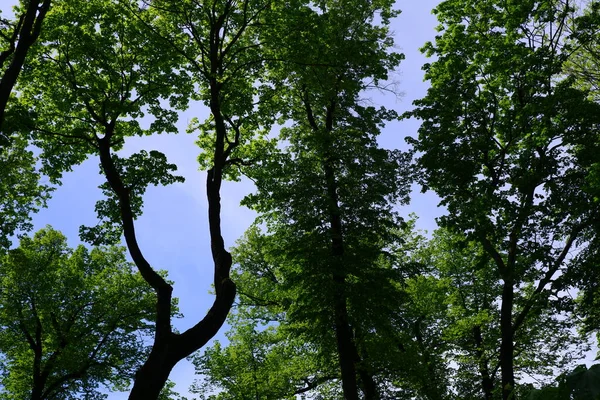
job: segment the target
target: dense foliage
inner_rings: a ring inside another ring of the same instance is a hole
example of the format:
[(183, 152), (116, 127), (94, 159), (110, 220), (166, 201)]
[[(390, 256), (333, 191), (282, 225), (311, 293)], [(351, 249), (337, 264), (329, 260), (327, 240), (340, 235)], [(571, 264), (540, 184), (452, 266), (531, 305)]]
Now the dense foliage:
[(64, 236), (49, 227), (36, 233), (33, 238), (24, 237), (17, 248), (11, 250), (0, 260), (0, 344), (3, 356), (1, 366), (3, 391), (0, 398), (42, 400), (48, 399), (103, 398), (96, 392), (99, 385), (110, 384), (117, 388), (127, 385), (147, 351), (140, 333), (150, 334), (152, 326), (154, 298), (151, 290), (125, 259), (124, 249), (119, 247), (96, 248), (89, 250), (82, 246), (72, 249), (68, 247)]
[[(431, 61), (423, 66), (429, 90), (404, 116), (378, 104), (379, 94), (400, 95), (395, 76), (405, 56), (395, 51), (408, 38), (394, 37), (391, 26), (400, 12), (393, 0), (354, 1), (350, 0), (20, 0), (12, 16), (0, 18), (0, 398), (13, 399), (105, 398), (99, 386), (122, 390), (132, 383), (130, 400), (177, 398), (169, 375), (178, 363), (189, 356), (200, 376), (189, 392), (201, 399), (503, 399), (598, 399), (598, 366), (578, 365), (600, 325), (600, 212), (600, 110), (599, 93), (600, 3), (594, 0), (574, 4), (567, 0), (443, 0), (432, 10), (439, 22), (437, 37), (422, 48)], [(178, 132), (177, 119), (190, 104), (207, 109), (208, 117), (191, 119), (187, 132), (198, 132), (199, 166), (205, 172), (214, 301), (205, 315), (180, 333), (172, 326), (177, 310), (172, 284), (148, 259), (135, 231), (148, 188), (184, 182), (160, 148), (127, 153), (129, 138)], [(66, 173), (90, 158), (100, 163), (102, 198), (96, 203), (97, 225), (80, 227), (80, 239), (95, 247), (67, 248), (65, 237), (48, 227), (30, 238), (21, 235), (34, 226), (32, 213), (43, 207)], [(225, 180), (251, 180), (256, 189), (241, 202), (258, 217), (232, 250), (228, 250), (222, 227), (222, 186)], [(399, 217), (414, 183), (434, 192), (447, 211), (431, 235), (415, 230), (415, 220)], [(417, 118), (418, 132), (401, 132), (410, 145), (392, 149), (381, 146), (380, 135), (392, 121)], [(230, 318), (226, 342), (214, 342), (200, 352)], [(132, 264), (116, 244), (124, 239)], [(20, 246), (10, 246), (15, 234), (22, 236)]]

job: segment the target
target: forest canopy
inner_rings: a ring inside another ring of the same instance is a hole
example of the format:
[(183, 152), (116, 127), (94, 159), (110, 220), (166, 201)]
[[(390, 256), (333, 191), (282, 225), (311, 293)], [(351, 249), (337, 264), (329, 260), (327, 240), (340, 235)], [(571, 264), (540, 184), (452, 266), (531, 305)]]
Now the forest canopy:
[[(394, 32), (412, 18), (414, 32), (426, 30), (412, 13), (429, 6), (382, 0), (21, 0), (0, 17), (0, 399), (59, 400), (117, 398), (119, 392), (131, 400), (401, 399), (446, 400), (599, 400), (600, 364), (594, 364), (600, 320), (600, 94), (600, 3), (595, 0), (442, 0), (427, 9), (438, 20), (417, 52), (409, 51), (416, 38)], [(401, 75), (404, 64), (424, 58), (423, 74)], [(418, 191), (434, 196), (440, 210), (417, 206), (424, 198)], [(436, 214), (435, 230), (419, 230), (419, 220)], [(399, 106), (404, 93), (415, 101)], [(180, 374), (185, 363), (195, 376)], [(423, 78), (422, 92), (410, 93)]]

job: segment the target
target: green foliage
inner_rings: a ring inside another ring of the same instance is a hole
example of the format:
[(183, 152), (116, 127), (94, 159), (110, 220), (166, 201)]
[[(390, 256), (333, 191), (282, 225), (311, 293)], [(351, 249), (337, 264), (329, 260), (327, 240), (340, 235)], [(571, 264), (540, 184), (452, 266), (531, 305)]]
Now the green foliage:
[(17, 135), (11, 138), (11, 146), (0, 150), (0, 254), (10, 246), (10, 236), (18, 232), (28, 231), (31, 227), (31, 214), (46, 204), (46, 202), (53, 188), (40, 182), (41, 180), (40, 174), (35, 165), (37, 160), (31, 150), (27, 148), (28, 142)]
[(171, 381), (168, 381), (161, 392), (157, 400), (188, 400), (184, 397), (182, 397), (176, 392), (172, 389), (175, 387), (175, 383)]
[[(328, 1), (311, 8), (305, 1), (274, 5), (269, 9), (270, 24), (263, 26), (260, 35), (264, 47), (267, 84), (258, 88), (261, 107), (273, 107), (281, 125), (278, 147), (267, 139), (254, 145), (243, 158), (253, 162), (240, 164), (241, 171), (256, 183), (257, 191), (242, 202), (260, 214), (256, 225), (249, 230), (234, 252), (235, 260), (240, 264), (236, 279), (244, 306), (238, 313), (252, 321), (277, 321), (277, 331), (293, 349), (295, 341), (305, 343), (322, 360), (317, 375), (332, 375), (339, 355), (333, 328), (337, 324), (334, 314), (334, 306), (341, 295), (347, 305), (352, 332), (364, 358), (376, 351), (379, 339), (368, 333), (376, 329), (393, 332), (389, 318), (396, 313), (398, 291), (393, 282), (401, 275), (392, 266), (391, 248), (401, 240), (395, 233), (401, 221), (391, 206), (391, 202), (406, 200), (410, 176), (407, 165), (411, 155), (379, 148), (376, 138), (384, 124), (396, 116), (393, 111), (362, 104), (360, 99), (370, 82), (374, 85), (382, 84), (403, 57), (390, 51), (393, 42), (388, 33), (388, 19), (375, 24), (375, 15), (380, 12), (387, 18), (393, 17), (392, 2), (364, 3), (356, 2), (350, 8), (338, 1)], [(334, 213), (343, 221), (344, 256), (332, 253), (332, 237), (340, 234), (333, 231), (332, 220)], [(301, 368), (294, 372), (296, 382), (315, 377)], [(367, 376), (375, 374), (370, 367), (376, 363), (370, 359), (359, 365)], [(221, 396), (235, 396), (229, 387)], [(343, 286), (336, 282), (336, 276), (344, 276)], [(219, 351), (219, 356), (234, 357), (231, 353)], [(287, 393), (293, 393), (294, 384), (288, 384)], [(338, 372), (332, 385), (339, 385)], [(258, 227), (262, 222), (267, 229), (263, 232)], [(226, 387), (222, 377), (215, 381)], [(239, 383), (244, 375), (232, 380)], [(264, 364), (266, 371), (274, 368)], [(268, 354), (277, 354), (272, 348)]]
[[(461, 399), (478, 399), (482, 397), (484, 378), (490, 395), (495, 395), (499, 384), (500, 322), (500, 305), (498, 301), (502, 295), (502, 282), (494, 263), (479, 243), (445, 229), (438, 229), (431, 240), (423, 244), (413, 257), (425, 266), (426, 275), (413, 278), (406, 283), (412, 304), (404, 313), (406, 319), (413, 314), (420, 315), (431, 335), (425, 348), (438, 350), (437, 356), (446, 367), (449, 380), (445, 383), (451, 387)], [(515, 333), (516, 353), (514, 368), (518, 376), (536, 376), (539, 380), (554, 376), (556, 370), (566, 370), (578, 357), (580, 351), (586, 349), (582, 337), (572, 334), (576, 326), (571, 318), (564, 318), (563, 315), (573, 315), (573, 302), (563, 301), (549, 301), (531, 310), (526, 321), (519, 331)], [(527, 287), (515, 300), (517, 310), (523, 309), (534, 288)]]
[(600, 32), (600, 3), (593, 1), (589, 1), (584, 10), (580, 10), (581, 15), (573, 19), (571, 37), (568, 43), (573, 49), (572, 53), (565, 64), (565, 72), (571, 76), (575, 77), (577, 87), (590, 92), (590, 98), (596, 102), (600, 102), (600, 75), (598, 72), (600, 68), (600, 43), (598, 39)]
[(66, 237), (48, 227), (36, 233), (33, 238), (23, 237), (18, 248), (10, 250), (0, 261), (0, 350), (2, 354), (2, 399), (50, 399), (103, 398), (97, 391), (99, 384), (115, 389), (122, 389), (126, 387), (147, 351), (142, 339), (144, 334), (148, 334), (153, 326), (155, 297), (151, 289), (125, 259), (124, 249), (117, 247), (100, 247), (89, 250), (82, 246), (73, 249), (67, 248)]
[[(530, 16), (504, 13), (502, 8), (494, 9), (492, 0), (475, 8), (472, 4), (446, 1), (437, 10), (445, 32), (434, 44), (428, 43), (423, 50), (429, 55), (437, 55), (439, 60), (426, 66), (426, 77), (432, 84), (427, 97), (414, 103), (419, 107), (411, 114), (423, 119), (419, 140), (414, 142), (417, 150), (426, 152), (419, 160), (426, 173), (423, 184), (436, 190), (449, 210), (449, 217), (444, 219), (445, 224), (458, 224), (465, 229), (477, 229), (478, 233), (500, 238), (524, 217), (518, 218), (524, 205), (528, 204), (527, 213), (535, 218), (529, 226), (539, 227), (546, 238), (552, 229), (573, 225), (579, 213), (586, 209), (588, 198), (571, 190), (577, 182), (581, 188), (584, 173), (569, 147), (575, 139), (590, 138), (595, 129), (594, 108), (569, 83), (551, 84), (551, 79), (559, 74), (564, 57), (550, 52), (550, 47), (528, 47), (520, 18), (541, 18), (540, 24), (532, 34), (542, 35), (540, 31), (549, 23), (541, 10)], [(537, 190), (534, 199), (526, 202), (528, 193)], [(537, 237), (527, 232), (523, 232), (523, 237)], [(553, 10), (552, 16), (558, 17), (558, 10)], [(536, 250), (544, 244), (531, 245)], [(466, 26), (463, 18), (471, 21)], [(571, 223), (557, 224), (566, 220)]]
[[(98, 226), (80, 228), (81, 237), (94, 245), (114, 243), (142, 212), (146, 187), (184, 181), (160, 151), (142, 151), (128, 157), (118, 154), (128, 137), (175, 131), (176, 114), (194, 99), (211, 109), (208, 120), (192, 119), (187, 131), (199, 131), (200, 168), (211, 171), (208, 179), (212, 248), (218, 275), (230, 269), (219, 226), (221, 177), (234, 180), (250, 177), (258, 189), (242, 202), (260, 215), (232, 253), (238, 265), (232, 271), (241, 293), (226, 347), (218, 342), (193, 360), (202, 378), (193, 390), (205, 400), (310, 397), (332, 399), (342, 398), (342, 352), (338, 333), (348, 327), (352, 365), (364, 397), (431, 400), (523, 397), (557, 399), (597, 397), (597, 366), (562, 374), (556, 385), (537, 389), (518, 383), (514, 392), (502, 389), (527, 374), (544, 377), (569, 368), (582, 345), (574, 316), (582, 316), (584, 333), (600, 329), (599, 217), (600, 184), (598, 74), (598, 3), (593, 1), (579, 13), (563, 0), (444, 0), (434, 11), (440, 23), (435, 41), (422, 49), (435, 60), (424, 66), (431, 89), (406, 116), (422, 119), (418, 137), (410, 140), (420, 159), (411, 166), (412, 154), (379, 147), (379, 131), (398, 114), (366, 100), (371, 89), (395, 92), (393, 73), (404, 57), (395, 51), (389, 23), (398, 13), (393, 0), (354, 1), (188, 0), (54, 0), (39, 41), (32, 48), (1, 132), (10, 145), (0, 151), (0, 248), (8, 247), (10, 235), (29, 228), (30, 214), (44, 205), (52, 188), (39, 182), (42, 172), (56, 185), (65, 171), (98, 153), (108, 182), (100, 186), (105, 198), (97, 203)], [(155, 298), (115, 247), (68, 249), (64, 237), (48, 228), (2, 256), (0, 267), (0, 367), (3, 389), (0, 398), (102, 399), (96, 387), (108, 381), (112, 388), (124, 388), (148, 351), (135, 334), (151, 330)], [(448, 211), (430, 242), (414, 231), (414, 222), (401, 220), (395, 206), (406, 203), (416, 168), (423, 189), (434, 189)], [(218, 329), (231, 305), (218, 299), (208, 316), (183, 335), (172, 333), (167, 310), (155, 354), (190, 354), (188, 339), (206, 327)], [(172, 287), (153, 271), (136, 247), (136, 262), (160, 298), (157, 309), (168, 310)], [(0, 19), (0, 45), (10, 46), (13, 23)], [(173, 384), (167, 384), (159, 398), (174, 398)], [(567, 294), (575, 288), (581, 289), (576, 303)], [(40, 148), (39, 160), (32, 151), (31, 142)], [(144, 378), (159, 376), (149, 367)], [(367, 394), (370, 380), (376, 393)], [(214, 282), (227, 281), (228, 272)]]
[[(297, 394), (313, 391), (321, 384), (326, 383), (331, 377), (320, 376), (319, 360), (313, 347), (292, 337), (285, 337), (282, 331), (273, 326), (261, 326), (254, 321), (242, 321), (232, 316), (233, 328), (227, 335), (229, 342), (225, 348), (218, 341), (211, 347), (205, 350), (203, 355), (194, 357), (193, 361), (197, 371), (203, 378), (192, 387), (192, 392), (199, 394), (201, 400), (252, 399), (260, 398), (295, 399)], [(216, 390), (218, 394), (209, 394)]]
[[(275, 110), (256, 104), (261, 90), (264, 72), (263, 64), (264, 60), (263, 45), (259, 39), (259, 34), (265, 27), (264, 21), (269, 21), (272, 5), (271, 0), (219, 1), (204, 3), (193, 0), (180, 1), (162, 0), (153, 2), (156, 7), (170, 10), (162, 15), (160, 29), (165, 32), (182, 32), (182, 39), (169, 38), (171, 45), (187, 59), (186, 67), (197, 90), (191, 97), (200, 101), (210, 108), (211, 114), (205, 122), (194, 118), (189, 125), (188, 132), (199, 131), (198, 146), (203, 150), (198, 159), (202, 169), (211, 169), (217, 161), (226, 178), (236, 180), (240, 177), (239, 167), (255, 157), (254, 151), (260, 146), (273, 146), (266, 138)], [(215, 160), (215, 150), (224, 151)]]
[[(36, 145), (41, 148), (42, 171), (57, 183), (63, 172), (80, 163), (92, 154), (98, 154), (101, 141), (107, 141), (111, 150), (116, 151), (122, 148), (126, 137), (174, 131), (178, 111), (187, 105), (192, 85), (187, 74), (182, 68), (183, 58), (153, 32), (153, 27), (161, 19), (152, 10), (138, 9), (138, 2), (117, 2), (105, 0), (87, 1), (56, 1), (47, 16), (45, 29), (38, 44), (32, 50), (34, 59), (23, 72), (19, 90), (23, 122), (21, 130), (33, 133)], [(167, 163), (165, 156), (158, 151), (144, 152), (125, 158), (113, 155), (113, 163), (129, 192), (133, 218), (138, 217), (142, 211), (142, 196), (148, 185), (166, 184), (181, 182), (183, 178), (171, 175), (177, 166)], [(121, 220), (115, 193), (105, 184), (100, 187), (109, 199), (99, 201), (96, 208), (100, 221), (94, 228), (81, 227), (81, 237), (95, 244), (117, 243), (122, 233)], [(138, 121), (147, 114), (154, 118), (147, 127), (142, 127)]]
[(573, 370), (560, 375), (557, 379), (558, 386), (547, 386), (540, 389), (534, 389), (529, 393), (528, 400), (572, 400), (596, 400), (600, 398), (600, 365), (596, 364), (588, 368), (584, 365), (579, 365)]
[[(123, 145), (125, 138), (131, 136), (176, 131), (174, 124), (177, 118), (177, 111), (186, 106), (191, 88), (189, 77), (181, 68), (182, 58), (152, 32), (151, 27), (158, 18), (151, 10), (138, 9), (138, 2), (101, 0), (83, 1), (59, 1), (54, 2), (46, 20), (46, 26), (38, 44), (32, 50), (33, 60), (23, 73), (19, 89), (22, 103), (27, 112), (24, 129), (33, 131), (37, 139), (36, 144), (43, 150), (42, 157), (44, 172), (55, 181), (59, 179), (62, 172), (83, 161), (91, 154), (98, 154), (97, 140), (109, 134), (112, 150), (119, 150)], [(141, 127), (139, 120), (147, 114), (154, 118), (148, 127)]]
[[(584, 254), (596, 232), (600, 215), (587, 181), (593, 153), (597, 154), (600, 108), (575, 86), (572, 78), (564, 79), (563, 66), (570, 53), (562, 45), (566, 39), (565, 26), (572, 16), (573, 10), (563, 2), (550, 0), (541, 2), (465, 1), (447, 0), (434, 9), (440, 24), (435, 43), (427, 43), (422, 51), (437, 60), (425, 65), (426, 79), (432, 83), (426, 97), (415, 102), (416, 110), (406, 114), (423, 120), (418, 138), (410, 141), (421, 155), (417, 164), (422, 169), (421, 182), (425, 189), (433, 189), (441, 198), (441, 204), (447, 207), (449, 214), (439, 220), (442, 225), (479, 243), (493, 264), (502, 285), (502, 321), (500, 329), (505, 353), (498, 359), (502, 365), (503, 385), (513, 386), (514, 366), (521, 362), (536, 364), (540, 368), (556, 362), (554, 346), (539, 348), (542, 363), (517, 358), (521, 347), (533, 348), (545, 335), (528, 324), (550, 318), (553, 327), (561, 327), (559, 319), (551, 316), (571, 312), (573, 306), (564, 292), (570, 288), (566, 280), (556, 279), (559, 272), (591, 266), (591, 258), (570, 256), (575, 253)], [(503, 394), (505, 399), (511, 394), (508, 388)]]

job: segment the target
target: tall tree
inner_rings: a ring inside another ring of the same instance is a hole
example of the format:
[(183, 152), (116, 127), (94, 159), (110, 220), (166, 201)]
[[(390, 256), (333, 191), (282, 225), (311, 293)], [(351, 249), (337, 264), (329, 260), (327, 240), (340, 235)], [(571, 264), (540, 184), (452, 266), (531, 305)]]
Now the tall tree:
[[(156, 399), (175, 364), (201, 347), (214, 336), (224, 322), (235, 296), (235, 286), (229, 277), (231, 258), (225, 247), (220, 224), (220, 190), (224, 172), (235, 163), (231, 153), (247, 141), (257, 126), (253, 102), (254, 93), (253, 77), (260, 64), (256, 58), (255, 26), (258, 16), (268, 8), (269, 2), (241, 2), (215, 0), (209, 3), (192, 1), (181, 2), (153, 1), (146, 6), (136, 1), (95, 0), (82, 2), (56, 2), (48, 17), (48, 29), (40, 46), (38, 62), (31, 70), (27, 84), (22, 87), (24, 101), (33, 111), (32, 128), (38, 136), (47, 172), (56, 180), (59, 176), (58, 172), (82, 161), (90, 154), (98, 154), (107, 183), (102, 186), (108, 198), (98, 203), (97, 208), (101, 221), (99, 225), (82, 231), (85, 238), (93, 241), (113, 240), (123, 233), (131, 256), (144, 278), (157, 293), (156, 326), (152, 351), (138, 372), (130, 395), (131, 399)], [(141, 152), (128, 158), (119, 157), (115, 152), (121, 149), (126, 137), (174, 130), (177, 108), (184, 107), (190, 97), (203, 101), (211, 110), (211, 119), (201, 126), (203, 144), (209, 144), (207, 188), (209, 208), (209, 227), (214, 268), (215, 302), (204, 318), (185, 332), (175, 333), (171, 325), (171, 304), (172, 286), (150, 266), (137, 242), (133, 221), (142, 212), (142, 196), (148, 184), (168, 184), (182, 179), (171, 175), (176, 168), (159, 151)], [(148, 111), (155, 119), (148, 129), (143, 129), (137, 120)], [(195, 84), (198, 93), (192, 93)]]
[[(445, 363), (455, 364), (455, 371), (449, 383), (461, 399), (496, 399), (500, 392), (499, 373), (500, 306), (497, 301), (502, 295), (502, 283), (494, 262), (478, 241), (468, 239), (463, 235), (440, 228), (434, 234), (432, 239), (417, 252), (417, 260), (430, 267), (428, 279), (437, 282), (443, 294), (440, 298), (443, 304), (438, 331), (443, 341)], [(515, 333), (515, 374), (534, 376), (541, 380), (553, 377), (556, 371), (566, 370), (579, 355), (579, 350), (586, 347), (582, 337), (575, 334), (577, 318), (573, 315), (574, 302), (569, 297), (556, 301), (541, 302), (530, 314), (520, 330)], [(515, 307), (524, 307), (534, 287), (523, 287), (522, 296), (515, 296)]]
[(205, 121), (194, 120), (188, 130), (200, 130), (199, 146), (204, 150), (199, 159), (201, 166), (208, 170), (206, 184), (211, 251), (214, 264), (214, 286), (216, 298), (206, 317), (181, 335), (168, 337), (161, 344), (164, 356), (147, 362), (133, 388), (130, 399), (144, 399), (153, 398), (175, 364), (203, 346), (216, 334), (225, 321), (235, 299), (236, 287), (229, 275), (232, 264), (231, 254), (226, 250), (221, 228), (221, 186), (225, 175), (234, 174), (240, 160), (236, 155), (240, 148), (252, 147), (251, 140), (269, 120), (261, 117), (254, 104), (257, 93), (256, 82), (260, 75), (262, 62), (261, 45), (258, 41), (258, 27), (260, 22), (265, 20), (271, 4), (270, 0), (214, 0), (207, 2), (192, 0), (182, 1), (158, 0), (149, 2), (151, 8), (155, 8), (161, 15), (161, 25), (154, 30), (174, 51), (186, 60), (186, 68), (198, 90), (192, 97), (203, 102), (210, 109), (210, 117)]
[[(137, 374), (133, 390), (138, 389), (140, 379), (152, 394), (141, 398), (157, 398), (175, 361), (164, 362), (166, 355), (166, 343), (182, 336), (172, 332), (172, 285), (145, 260), (136, 238), (134, 220), (142, 211), (142, 196), (149, 184), (168, 184), (183, 179), (170, 174), (177, 166), (168, 163), (165, 156), (157, 151), (142, 151), (127, 158), (120, 157), (114, 153), (121, 149), (127, 136), (175, 131), (176, 109), (184, 107), (187, 102), (186, 90), (191, 88), (188, 77), (182, 69), (182, 59), (161, 41), (157, 41), (147, 27), (159, 17), (143, 10), (133, 15), (132, 9), (138, 10), (138, 2), (117, 2), (106, 0), (88, 1), (56, 1), (46, 18), (46, 28), (39, 43), (34, 47), (35, 55), (19, 86), (21, 100), (31, 115), (26, 127), (32, 130), (41, 149), (44, 170), (52, 180), (58, 180), (62, 172), (83, 161), (91, 154), (99, 156), (102, 171), (108, 180), (101, 187), (108, 197), (97, 204), (100, 221), (96, 227), (82, 229), (82, 237), (94, 243), (115, 242), (123, 233), (131, 257), (144, 279), (156, 293), (154, 345), (147, 359), (164, 366), (155, 372), (160, 374), (160, 378), (148, 381), (143, 372)], [(147, 112), (154, 118), (149, 127), (142, 127), (138, 120)], [(143, 362), (140, 371), (144, 371)]]
[[(389, 51), (392, 41), (388, 31), (389, 20), (396, 14), (390, 1), (374, 3), (323, 1), (313, 6), (298, 1), (274, 6), (280, 23), (264, 27), (264, 43), (279, 45), (267, 48), (269, 76), (273, 84), (274, 101), (281, 113), (280, 122), (288, 121), (291, 126), (281, 129), (280, 139), (285, 143), (282, 149), (271, 148), (262, 160), (242, 169), (257, 184), (258, 192), (245, 198), (244, 203), (260, 213), (272, 242), (276, 243), (277, 253), (269, 255), (283, 277), (285, 289), (292, 297), (285, 312), (290, 321), (300, 326), (315, 325), (306, 334), (312, 342), (324, 344), (323, 349), (336, 349), (343, 391), (345, 399), (359, 399), (359, 385), (366, 398), (377, 398), (378, 386), (367, 355), (368, 332), (373, 321), (363, 317), (385, 314), (385, 290), (394, 291), (388, 280), (391, 271), (384, 249), (396, 240), (391, 230), (400, 223), (390, 204), (405, 199), (407, 188), (404, 168), (407, 158), (403, 153), (378, 148), (376, 138), (385, 121), (394, 118), (394, 112), (362, 104), (359, 100), (363, 90), (385, 81), (401, 59), (401, 55)], [(373, 296), (367, 288), (379, 285), (382, 296)], [(381, 23), (375, 23), (375, 14), (382, 17)]]
[(584, 190), (588, 164), (579, 149), (595, 146), (598, 126), (598, 107), (586, 99), (586, 94), (574, 88), (572, 80), (562, 80), (562, 66), (567, 57), (563, 49), (565, 25), (573, 15), (569, 2), (553, 1), (462, 1), (448, 0), (441, 3), (435, 10), (441, 25), (435, 43), (428, 43), (423, 50), (438, 59), (424, 67), (431, 86), (426, 97), (415, 102), (416, 110), (408, 114), (423, 119), (418, 139), (413, 141), (416, 150), (423, 153), (418, 162), (423, 172), (422, 185), (436, 191), (450, 214), (441, 220), (443, 225), (467, 234), (479, 242), (491, 258), (502, 281), (500, 320), (501, 343), (499, 356), (503, 400), (515, 399), (515, 341), (535, 310), (546, 305), (548, 299), (562, 296), (556, 279), (562, 271), (586, 260), (569, 255), (586, 248), (587, 240), (595, 234), (598, 215), (591, 195)]
[(151, 289), (125, 258), (124, 249), (119, 247), (102, 247), (89, 250), (82, 246), (72, 249), (67, 247), (66, 237), (51, 228), (45, 228), (35, 234), (34, 238), (23, 237), (18, 248), (10, 250), (0, 261), (0, 347), (2, 372), (0, 398), (39, 400), (51, 399), (102, 398), (106, 396), (95, 393), (100, 384), (112, 388), (121, 388), (129, 384), (148, 349), (142, 337), (152, 332), (153, 311), (155, 300)]

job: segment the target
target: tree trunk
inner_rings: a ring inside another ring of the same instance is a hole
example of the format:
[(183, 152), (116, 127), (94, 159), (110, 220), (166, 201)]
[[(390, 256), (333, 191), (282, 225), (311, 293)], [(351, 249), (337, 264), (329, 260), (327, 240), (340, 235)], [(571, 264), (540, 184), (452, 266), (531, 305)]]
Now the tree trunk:
[[(172, 333), (171, 320), (172, 287), (148, 263), (138, 245), (135, 233), (134, 218), (130, 203), (129, 190), (124, 184), (112, 158), (111, 151), (111, 141), (114, 131), (114, 120), (107, 128), (104, 138), (98, 140), (101, 162), (104, 172), (111, 187), (118, 196), (125, 239), (131, 256), (142, 276), (154, 289), (157, 296), (155, 338), (150, 355), (136, 374), (129, 400), (156, 400), (167, 381), (172, 368), (181, 360), (202, 347), (216, 334), (223, 324), (235, 299), (236, 288), (229, 275), (232, 264), (231, 254), (225, 250), (220, 228), (220, 202), (221, 170), (213, 168), (208, 172), (207, 181), (208, 213), (212, 255), (214, 263), (214, 286), (216, 296), (213, 305), (204, 318), (191, 328), (180, 334)], [(219, 148), (218, 143), (215, 158), (223, 158), (222, 144)]]
[[(335, 320), (335, 329), (337, 346), (342, 382), (342, 387), (345, 400), (359, 400), (358, 396), (356, 370), (354, 353), (356, 351), (352, 337), (351, 329), (348, 320), (347, 310), (345, 298), (339, 298), (334, 308)], [(343, 286), (344, 281), (339, 282)]]
[(329, 197), (331, 206), (330, 213), (330, 227), (332, 239), (332, 254), (337, 262), (334, 267), (333, 276), (333, 280), (335, 285), (336, 297), (334, 308), (334, 316), (335, 330), (344, 397), (347, 400), (358, 400), (358, 389), (356, 371), (357, 351), (353, 340), (351, 327), (348, 318), (348, 313), (346, 301), (345, 278), (345, 273), (339, 269), (343, 267), (343, 259), (344, 249), (341, 218), (339, 214), (339, 206), (337, 196), (337, 192), (332, 168), (326, 165), (325, 170)]
[(169, 348), (168, 344), (160, 345), (155, 344), (148, 358), (141, 368), (137, 371), (132, 389), (129, 396), (129, 400), (146, 400), (157, 399), (164, 386), (168, 379), (170, 373), (175, 364), (179, 360), (173, 360), (169, 355)]
[(512, 320), (514, 297), (514, 293), (513, 280), (511, 276), (505, 276), (502, 295), (501, 316), (501, 337), (500, 360), (502, 387), (502, 400), (515, 400), (514, 391), (515, 384), (514, 373), (514, 336)]
[(376, 383), (371, 372), (364, 363), (368, 358), (364, 356), (364, 351), (360, 361), (358, 365), (358, 373), (360, 378), (361, 384), (361, 388), (364, 396), (364, 400), (378, 400), (380, 397)]
[(334, 265), (331, 272), (335, 290), (335, 300), (333, 305), (334, 325), (344, 398), (346, 400), (359, 400), (356, 364), (359, 359), (348, 316), (346, 289), (346, 275), (344, 263), (344, 249), (343, 228), (335, 175), (335, 169), (332, 156), (331, 140), (329, 136), (333, 129), (333, 123), (336, 106), (333, 99), (326, 110), (324, 130), (320, 127), (315, 118), (310, 102), (309, 94), (305, 90), (303, 97), (307, 119), (315, 135), (323, 135), (324, 146), (321, 150), (322, 164), (324, 170), (328, 204), (327, 214), (329, 218), (329, 231), (331, 238), (331, 253)]
[(359, 400), (356, 367), (358, 353), (353, 338), (352, 331), (348, 317), (347, 302), (346, 298), (344, 262), (344, 247), (342, 223), (337, 192), (337, 184), (331, 160), (328, 156), (324, 163), (324, 167), (329, 203), (329, 212), (332, 253), (335, 263), (333, 273), (333, 277), (336, 293), (336, 302), (334, 306), (334, 316), (336, 337), (344, 397), (347, 400)]
[(34, 369), (32, 390), (30, 400), (42, 400), (44, 392), (45, 384), (46, 383), (41, 374), (39, 366), (41, 365), (41, 361), (36, 354), (34, 364)]
[(423, 318), (421, 317), (416, 320), (413, 328), (416, 341), (422, 358), (422, 362), (425, 366), (427, 373), (427, 375), (421, 378), (422, 391), (426, 399), (431, 400), (442, 400), (444, 397), (440, 389), (441, 387), (435, 368), (434, 362), (431, 358), (422, 333), (422, 327), (421, 327)]
[(41, 30), (41, 26), (46, 14), (50, 7), (50, 0), (45, 0), (42, 2), (39, 0), (31, 0), (26, 9), (19, 22), (18, 32), (13, 39), (17, 45), (12, 44), (11, 48), (5, 51), (3, 55), (8, 55), (12, 54), (12, 58), (0, 81), (0, 133), (2, 130), (5, 114), (5, 110), (12, 91), (22, 68), (25, 62), (26, 56), (30, 48), (39, 36)]
[(156, 336), (152, 352), (146, 362), (137, 372), (129, 400), (153, 400), (157, 399), (169, 376), (172, 369), (178, 362), (204, 346), (218, 331), (225, 321), (236, 295), (236, 288), (229, 276), (232, 260), (230, 253), (225, 250), (223, 239), (220, 233), (220, 177), (215, 178), (214, 170), (210, 170), (207, 179), (207, 191), (209, 206), (209, 221), (211, 236), (211, 246), (215, 268), (214, 273), (214, 284), (216, 297), (212, 307), (203, 319), (193, 327), (180, 334), (171, 333), (167, 336), (160, 337)]
[(485, 355), (483, 349), (483, 341), (481, 329), (481, 326), (475, 326), (473, 329), (473, 335), (476, 348), (475, 352), (478, 360), (478, 367), (481, 379), (482, 390), (484, 395), (484, 400), (493, 400), (493, 393), (494, 385), (493, 380), (490, 376), (488, 365), (485, 359)]

